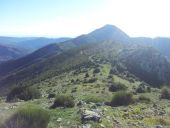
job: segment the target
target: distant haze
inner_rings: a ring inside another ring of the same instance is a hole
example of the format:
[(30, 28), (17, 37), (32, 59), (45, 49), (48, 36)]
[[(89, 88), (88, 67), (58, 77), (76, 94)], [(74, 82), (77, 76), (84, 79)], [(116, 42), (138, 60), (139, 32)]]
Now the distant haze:
[(81, 34), (86, 34), (86, 33), (102, 26), (106, 24), (112, 24), (117, 26), (123, 30), (131, 36), (142, 36), (155, 37), (159, 36), (170, 37), (170, 20), (169, 16), (170, 8), (170, 0), (0, 0), (0, 35), (7, 36), (35, 36), (58, 37), (65, 36), (69, 37), (73, 37), (77, 36)]

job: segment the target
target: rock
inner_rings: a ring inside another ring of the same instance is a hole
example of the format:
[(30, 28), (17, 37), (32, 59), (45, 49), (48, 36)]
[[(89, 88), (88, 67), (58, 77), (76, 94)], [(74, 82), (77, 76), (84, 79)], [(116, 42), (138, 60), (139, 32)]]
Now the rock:
[(101, 128), (105, 128), (106, 127), (102, 124), (100, 124)]
[(160, 111), (159, 114), (161, 116), (165, 115), (167, 113), (164, 111)]
[(103, 115), (103, 111), (98, 109), (92, 109), (92, 111), (98, 113), (99, 115)]
[(83, 128), (91, 128), (91, 125), (90, 124), (86, 124), (81, 127)]
[(105, 111), (107, 111), (107, 108), (102, 109)]
[(57, 122), (61, 122), (62, 120), (62, 118), (58, 118), (57, 121)]
[(84, 101), (80, 100), (77, 104), (77, 106), (82, 106), (87, 104), (84, 102)]
[(163, 126), (162, 125), (158, 125), (154, 128), (163, 128)]
[(90, 108), (93, 109), (97, 109), (97, 108), (96, 104), (91, 104)]
[(116, 119), (113, 119), (113, 121), (117, 124), (121, 123)]
[(92, 120), (90, 121), (95, 121), (100, 122), (101, 120), (101, 115), (98, 113), (93, 111), (87, 110), (85, 110), (81, 112), (81, 118), (82, 122)]
[(104, 103), (96, 103), (96, 106), (104, 106)]

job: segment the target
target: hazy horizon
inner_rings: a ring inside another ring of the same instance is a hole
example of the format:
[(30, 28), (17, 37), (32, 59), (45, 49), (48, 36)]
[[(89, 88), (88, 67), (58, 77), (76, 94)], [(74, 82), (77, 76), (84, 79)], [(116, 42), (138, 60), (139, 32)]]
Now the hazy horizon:
[(84, 34), (88, 33), (107, 24), (114, 25), (126, 32), (129, 36), (134, 37), (161, 37), (170, 37), (170, 18), (168, 18), (168, 12), (170, 12), (169, 4), (169, 0), (156, 0), (158, 1), (150, 0), (130, 0), (126, 1), (120, 0), (119, 1), (113, 0), (82, 0), (78, 1), (74, 0), (27, 0), (0, 0), (0, 36), (30, 37), (75, 37)]

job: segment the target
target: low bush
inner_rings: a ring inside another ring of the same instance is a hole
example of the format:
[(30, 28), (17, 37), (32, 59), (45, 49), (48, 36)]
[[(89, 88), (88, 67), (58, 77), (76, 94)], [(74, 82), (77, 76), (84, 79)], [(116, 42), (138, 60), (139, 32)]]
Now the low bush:
[(97, 81), (97, 78), (92, 78), (88, 80), (88, 83), (93, 83)]
[(136, 93), (140, 93), (151, 92), (151, 88), (150, 87), (143, 84), (140, 84), (136, 90)]
[(77, 92), (77, 87), (74, 87), (71, 91), (71, 93), (73, 93)]
[(143, 96), (139, 96), (138, 101), (139, 102), (149, 103), (151, 101), (150, 98), (142, 95)]
[(124, 84), (120, 83), (117, 83), (116, 82), (112, 83), (109, 87), (109, 91), (116, 92), (117, 91), (126, 90), (127, 88)]
[(68, 107), (69, 108), (74, 107), (75, 103), (74, 102), (74, 98), (72, 96), (68, 95), (57, 95), (55, 98), (54, 104), (50, 107), (52, 108), (61, 107)]
[(33, 99), (37, 99), (41, 97), (41, 94), (39, 90), (34, 87), (24, 86), (21, 86), (13, 88), (9, 94), (7, 96), (7, 102), (16, 101), (19, 99), (20, 100), (28, 101), (29, 100)]
[(170, 89), (167, 87), (163, 87), (161, 91), (161, 98), (164, 99), (170, 99)]
[(85, 78), (88, 78), (89, 76), (89, 74), (87, 72), (85, 75)]
[(95, 68), (93, 72), (95, 75), (95, 73), (99, 73), (100, 71), (100, 69), (99, 68)]
[(114, 107), (119, 106), (126, 106), (133, 103), (134, 102), (133, 95), (133, 94), (128, 92), (122, 91), (118, 91), (120, 92), (117, 92), (114, 94), (110, 103), (110, 105)]
[(18, 108), (18, 110), (1, 125), (3, 126), (0, 126), (0, 128), (47, 128), (48, 123), (50, 118), (49, 113), (45, 110), (37, 106), (31, 105), (26, 105), (20, 108)]
[(48, 98), (55, 98), (56, 94), (54, 93), (50, 93), (48, 96)]

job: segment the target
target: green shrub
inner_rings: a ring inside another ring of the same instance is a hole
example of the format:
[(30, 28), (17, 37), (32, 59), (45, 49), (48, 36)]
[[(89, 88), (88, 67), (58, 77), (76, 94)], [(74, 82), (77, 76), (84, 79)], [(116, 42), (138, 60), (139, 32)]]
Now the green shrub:
[(88, 80), (88, 83), (93, 83), (97, 81), (97, 78), (92, 78)]
[(19, 100), (23, 100), (27, 101), (33, 99), (37, 99), (41, 97), (40, 91), (34, 87), (25, 86), (21, 86), (13, 88), (9, 94), (7, 96), (7, 100), (6, 98), (7, 102), (15, 101), (19, 99)]
[(54, 93), (50, 93), (48, 96), (48, 98), (53, 98), (57, 95)]
[(95, 74), (100, 72), (100, 69), (99, 68), (95, 68), (93, 72)]
[(133, 96), (132, 93), (130, 93), (123, 91), (119, 91), (121, 92), (117, 92), (113, 95), (110, 105), (115, 107), (118, 106), (126, 106), (134, 102)]
[(142, 95), (143, 96), (139, 96), (138, 101), (140, 102), (149, 103), (151, 101), (150, 98)]
[(37, 106), (30, 105), (26, 105), (20, 108), (18, 108), (18, 109), (10, 118), (6, 120), (2, 126), (0, 126), (0, 128), (47, 128), (48, 123), (50, 118), (49, 113), (45, 110)]
[(72, 93), (77, 92), (77, 87), (76, 87), (72, 89), (71, 92)]
[(74, 83), (75, 82), (73, 78), (71, 81), (71, 83)]
[(161, 98), (164, 99), (170, 99), (170, 89), (166, 87), (163, 87), (161, 91)]
[(112, 68), (112, 70), (111, 68), (109, 74), (114, 75), (112, 74), (117, 74), (118, 72), (116, 68)]
[(71, 108), (69, 107), (74, 107), (75, 104), (74, 101), (73, 97), (69, 95), (57, 95), (55, 98), (54, 104), (50, 107), (52, 108), (61, 107), (66, 107)]
[(151, 88), (150, 87), (143, 84), (143, 83), (141, 84), (140, 84), (136, 90), (137, 93), (140, 93), (151, 92)]
[(132, 78), (128, 78), (129, 82), (131, 83), (135, 83), (135, 80)]
[(2, 97), (0, 97), (0, 104), (2, 101)]
[(117, 91), (126, 90), (127, 88), (124, 84), (120, 83), (117, 83), (116, 82), (112, 83), (109, 87), (109, 91), (116, 92)]
[(85, 75), (85, 78), (88, 78), (89, 76), (89, 74), (87, 72)]

